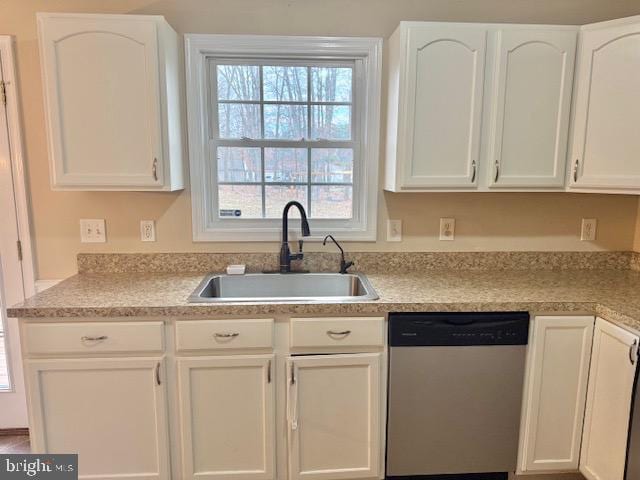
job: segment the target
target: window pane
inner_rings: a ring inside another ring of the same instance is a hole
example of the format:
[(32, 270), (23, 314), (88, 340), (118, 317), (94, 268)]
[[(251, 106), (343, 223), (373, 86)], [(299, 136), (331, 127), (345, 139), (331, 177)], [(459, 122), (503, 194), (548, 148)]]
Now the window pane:
[(265, 138), (272, 139), (278, 139), (299, 140), (307, 136), (307, 107), (302, 105), (264, 105), (264, 120)]
[(260, 127), (259, 106), (254, 104), (227, 104), (221, 103), (218, 108), (219, 122), (219, 136), (222, 138), (239, 138), (243, 137), (256, 138), (260, 138)]
[(307, 149), (301, 148), (265, 148), (265, 182), (306, 182), (308, 170), (307, 157)]
[(282, 66), (263, 66), (263, 77), (264, 101), (286, 101), (307, 102), (307, 67)]
[(347, 219), (352, 217), (352, 186), (311, 186), (311, 218), (318, 218)]
[(340, 140), (349, 140), (351, 137), (351, 106), (319, 105), (312, 105), (311, 137), (315, 139)]
[(311, 100), (315, 102), (351, 102), (352, 94), (352, 68), (339, 68), (331, 67), (327, 68), (321, 67), (311, 67), (312, 96)]
[[(294, 200), (299, 202), (307, 209), (307, 186), (265, 186), (265, 195), (266, 217), (271, 218), (281, 218), (283, 209), (287, 202)], [(299, 218), (299, 211), (294, 208), (289, 211), (289, 218)]]
[(223, 182), (261, 182), (261, 161), (259, 148), (223, 147), (218, 147), (217, 154), (218, 181)]
[(219, 196), (219, 214), (220, 218), (262, 218), (262, 198), (260, 185), (220, 185), (218, 190)]
[(259, 66), (233, 65), (217, 65), (217, 86), (218, 100), (260, 100)]
[(345, 148), (328, 148), (326, 149), (312, 149), (311, 154), (311, 183), (353, 183), (353, 150)]

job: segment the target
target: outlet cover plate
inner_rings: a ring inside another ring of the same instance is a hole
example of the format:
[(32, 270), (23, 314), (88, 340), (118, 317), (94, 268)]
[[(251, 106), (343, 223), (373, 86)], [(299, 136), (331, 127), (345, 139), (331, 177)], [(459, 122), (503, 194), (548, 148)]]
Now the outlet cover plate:
[(440, 223), (439, 240), (444, 241), (453, 241), (455, 237), (455, 218), (440, 218)]
[(397, 220), (387, 219), (387, 242), (398, 242), (402, 241), (402, 220)]
[(104, 219), (80, 219), (80, 235), (81, 243), (106, 243), (106, 227)]
[(141, 242), (156, 242), (156, 237), (155, 224), (154, 220), (140, 220), (140, 226)]
[(583, 218), (581, 225), (581, 241), (595, 241), (597, 232), (597, 219), (593, 218)]

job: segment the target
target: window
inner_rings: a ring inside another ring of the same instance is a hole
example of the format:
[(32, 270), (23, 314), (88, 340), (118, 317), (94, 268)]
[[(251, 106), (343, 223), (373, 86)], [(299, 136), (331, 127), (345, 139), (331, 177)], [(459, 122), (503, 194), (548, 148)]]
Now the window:
[(380, 39), (187, 35), (187, 57), (190, 155), (192, 190), (194, 240), (207, 241), (277, 240), (283, 206), (290, 200), (296, 200), (305, 206), (314, 238), (333, 232), (344, 239), (375, 240), (376, 224), (380, 74)]

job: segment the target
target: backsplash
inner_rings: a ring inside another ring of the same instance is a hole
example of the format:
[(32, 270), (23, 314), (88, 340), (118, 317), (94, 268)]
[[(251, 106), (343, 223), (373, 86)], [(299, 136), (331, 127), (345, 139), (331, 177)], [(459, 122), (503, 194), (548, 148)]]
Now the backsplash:
[[(354, 270), (369, 273), (381, 273), (404, 272), (445, 269), (472, 270), (518, 270), (629, 269), (640, 270), (640, 254), (633, 252), (346, 252), (347, 259), (355, 262)], [(228, 264), (247, 264), (247, 272), (275, 271), (278, 267), (278, 253), (117, 253), (77, 254), (78, 273), (131, 273), (135, 272), (158, 273), (194, 273), (223, 272)], [(295, 268), (318, 272), (338, 271), (340, 254), (308, 252), (302, 263), (294, 262)]]

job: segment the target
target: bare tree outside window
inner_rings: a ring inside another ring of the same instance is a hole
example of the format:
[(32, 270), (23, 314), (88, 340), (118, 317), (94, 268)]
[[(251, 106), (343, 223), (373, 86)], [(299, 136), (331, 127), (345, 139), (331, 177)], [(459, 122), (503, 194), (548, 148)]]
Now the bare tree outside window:
[(215, 81), (212, 110), (217, 113), (211, 134), (216, 143), (215, 151), (217, 166), (219, 216), (227, 218), (273, 218), (280, 215), (282, 207), (290, 200), (300, 201), (306, 208), (311, 218), (350, 219), (353, 215), (354, 154), (355, 150), (353, 118), (353, 65), (317, 64), (238, 63), (215, 61)]

